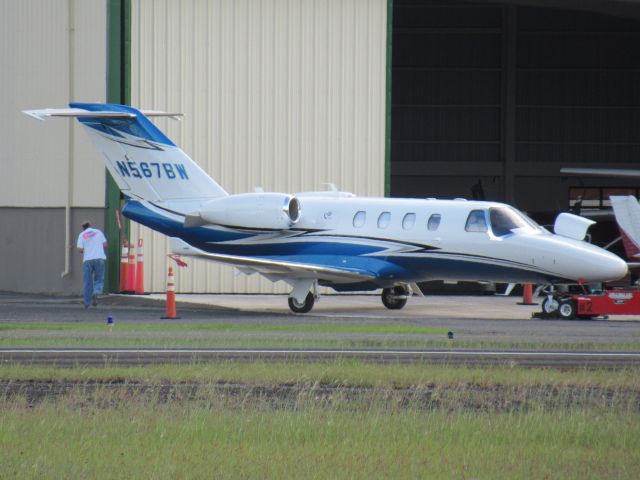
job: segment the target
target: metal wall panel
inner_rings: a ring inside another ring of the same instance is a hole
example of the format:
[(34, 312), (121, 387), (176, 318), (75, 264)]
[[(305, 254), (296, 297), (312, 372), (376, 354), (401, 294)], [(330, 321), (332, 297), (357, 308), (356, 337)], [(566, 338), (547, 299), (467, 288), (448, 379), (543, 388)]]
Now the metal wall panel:
[[(71, 239), (72, 249), (69, 268), (70, 274), (62, 277), (61, 273), (66, 269), (64, 252), (65, 248), (65, 208), (28, 208), (0, 207), (0, 244), (2, 248), (0, 255), (0, 263), (8, 274), (0, 276), (0, 291), (72, 295), (81, 295), (83, 290), (82, 255), (76, 252), (75, 242), (80, 229), (79, 225), (86, 218), (95, 225), (101, 225), (104, 217), (104, 208), (75, 208), (71, 210), (71, 225), (76, 229)], [(78, 308), (82, 308), (80, 299), (78, 299)]]
[[(165, 0), (133, 0), (132, 5), (132, 105), (185, 113), (184, 121), (157, 120), (160, 127), (230, 193), (243, 193), (261, 185), (265, 190), (291, 192), (323, 189), (323, 181), (360, 195), (382, 195), (384, 191), (386, 0), (191, 0), (176, 2)], [(177, 289), (184, 292), (281, 292), (287, 289), (256, 277), (235, 276), (232, 268), (199, 261), (178, 272)], [(167, 242), (165, 237), (134, 226), (133, 234), (145, 240), (146, 290), (161, 291), (165, 288)]]
[[(104, 207), (104, 171), (98, 167), (99, 158), (78, 126), (74, 127), (73, 135), (69, 135), (70, 120), (53, 121), (43, 125), (23, 115), (20, 110), (31, 108), (66, 106), (70, 100), (104, 101), (106, 80), (106, 0), (0, 0), (0, 86), (0, 112), (0, 163), (3, 167), (3, 173), (0, 177), (0, 206), (39, 207), (59, 207), (69, 203), (75, 206)], [(74, 143), (72, 167), (69, 161), (70, 143)], [(69, 191), (69, 175), (73, 178), (72, 187)]]
[(99, 157), (78, 125), (73, 126), (72, 120), (52, 120), (45, 124), (25, 116), (20, 110), (47, 107), (65, 107), (70, 100), (104, 101), (106, 88), (106, 0), (0, 0), (0, 153), (0, 242), (3, 246), (0, 263), (13, 273), (0, 280), (0, 290), (71, 294), (80, 293), (82, 284), (81, 256), (75, 253), (75, 243), (82, 219), (89, 218), (97, 225), (102, 225), (105, 180)]

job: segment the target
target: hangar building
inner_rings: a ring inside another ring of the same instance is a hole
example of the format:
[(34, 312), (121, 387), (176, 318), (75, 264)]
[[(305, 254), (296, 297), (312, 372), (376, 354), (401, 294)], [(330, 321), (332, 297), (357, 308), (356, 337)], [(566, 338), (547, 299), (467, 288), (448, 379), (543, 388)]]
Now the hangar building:
[[(81, 264), (74, 247), (81, 219), (88, 218), (104, 228), (110, 241), (109, 289), (118, 288), (119, 241), (128, 235), (145, 239), (145, 290), (163, 291), (168, 262), (166, 239), (134, 224), (118, 229), (119, 194), (80, 128), (65, 119), (41, 124), (19, 113), (22, 109), (65, 106), (70, 100), (111, 102), (184, 113), (184, 121), (157, 120), (159, 127), (231, 193), (250, 191), (259, 186), (267, 190), (293, 192), (323, 189), (328, 181), (356, 194), (451, 198), (472, 196), (505, 201), (540, 217), (564, 210), (580, 195), (593, 206), (604, 206), (610, 192), (637, 192), (635, 184), (615, 179), (561, 177), (560, 167), (636, 167), (640, 152), (640, 3), (635, 1), (521, 0), (504, 2), (403, 0), (195, 0), (179, 2), (152, 0), (0, 0), (1, 43), (0, 140), (0, 235), (5, 275), (0, 276), (0, 290), (78, 294), (81, 288)], [(179, 292), (280, 292), (286, 289), (255, 277), (236, 276), (231, 268), (193, 260), (177, 277)]]

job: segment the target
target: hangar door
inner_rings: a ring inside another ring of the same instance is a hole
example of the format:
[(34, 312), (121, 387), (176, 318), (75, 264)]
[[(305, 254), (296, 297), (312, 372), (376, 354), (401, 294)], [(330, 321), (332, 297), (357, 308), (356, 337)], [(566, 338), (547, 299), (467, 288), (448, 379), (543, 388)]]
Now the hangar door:
[(468, 2), (436, 2), (421, 0), (394, 0), (393, 15), (391, 141), (391, 195), (426, 197), (467, 197), (478, 196), (510, 202), (530, 211), (549, 211), (565, 205), (569, 183), (558, 174), (561, 167), (602, 167), (637, 168), (640, 153), (640, 9), (628, 4), (624, 12), (607, 10), (611, 2), (591, 2), (599, 11), (576, 10), (530, 6)]

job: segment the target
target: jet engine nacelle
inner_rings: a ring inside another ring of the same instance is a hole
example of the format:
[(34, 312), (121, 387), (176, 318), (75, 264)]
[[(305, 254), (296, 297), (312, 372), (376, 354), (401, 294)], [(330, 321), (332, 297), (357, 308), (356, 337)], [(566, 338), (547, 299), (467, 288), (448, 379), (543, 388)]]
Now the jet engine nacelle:
[(207, 224), (213, 224), (234, 227), (257, 229), (275, 229), (282, 230), (291, 228), (300, 218), (301, 211), (298, 199), (292, 195), (281, 193), (249, 193), (227, 196), (214, 199), (204, 204), (198, 212), (188, 216), (185, 221), (185, 227)]
[(557, 216), (554, 225), (554, 232), (559, 235), (579, 240), (583, 240), (585, 238), (588, 228), (596, 222), (586, 218), (567, 213), (562, 213)]

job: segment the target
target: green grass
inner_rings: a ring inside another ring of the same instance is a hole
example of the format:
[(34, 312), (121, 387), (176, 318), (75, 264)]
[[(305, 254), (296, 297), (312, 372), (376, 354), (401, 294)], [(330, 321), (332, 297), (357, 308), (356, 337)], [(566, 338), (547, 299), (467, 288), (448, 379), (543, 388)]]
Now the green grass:
[(508, 478), (512, 479), (547, 478), (637, 478), (640, 465), (640, 424), (638, 414), (625, 412), (575, 411), (512, 413), (453, 412), (400, 409), (381, 403), (362, 411), (341, 403), (328, 408), (300, 405), (294, 410), (265, 410), (258, 405), (243, 403), (234, 408), (219, 409), (216, 404), (187, 406), (175, 404), (162, 405), (131, 401), (112, 407), (85, 405), (78, 398), (28, 407), (18, 401), (0, 405), (0, 478), (322, 478)]
[(231, 382), (261, 384), (327, 384), (343, 386), (402, 388), (436, 384), (442, 386), (477, 385), (510, 385), (515, 386), (548, 385), (561, 387), (571, 385), (587, 387), (592, 386), (617, 389), (622, 388), (637, 389), (640, 384), (640, 370), (634, 368), (619, 370), (592, 370), (586, 369), (564, 370), (552, 368), (494, 367), (472, 367), (413, 364), (375, 364), (354, 360), (337, 360), (311, 363), (300, 362), (228, 361), (212, 363), (196, 363), (185, 365), (161, 365), (130, 367), (105, 366), (101, 368), (93, 367), (61, 368), (46, 366), (37, 366), (4, 364), (0, 370), (0, 379), (5, 380), (106, 381), (137, 381), (154, 383), (171, 382), (200, 382), (204, 383)]
[(304, 336), (303, 334), (285, 335), (254, 336), (250, 337), (221, 335), (217, 336), (184, 337), (167, 335), (150, 338), (143, 333), (121, 334), (116, 332), (108, 333), (71, 334), (67, 337), (49, 336), (46, 331), (40, 334), (21, 337), (0, 337), (0, 348), (97, 348), (101, 347), (142, 348), (318, 348), (341, 349), (373, 348), (378, 349), (489, 349), (514, 350), (599, 351), (640, 352), (640, 344), (636, 342), (608, 343), (582, 342), (577, 343), (563, 342), (490, 341), (460, 340), (453, 342), (443, 339), (407, 337), (403, 338), (382, 335), (363, 338), (331, 338), (330, 333), (325, 337)]
[(464, 332), (458, 332), (455, 342), (448, 341), (446, 337), (447, 329), (395, 323), (290, 323), (269, 324), (253, 323), (227, 323), (195, 322), (183, 323), (161, 322), (129, 322), (117, 323), (109, 333), (104, 323), (70, 322), (9, 322), (0, 324), (0, 347), (69, 348), (93, 347), (200, 348), (334, 348), (341, 349), (364, 348), (395, 349), (427, 349), (431, 348), (542, 350), (597, 351), (640, 351), (640, 341), (622, 341), (614, 343), (580, 342), (554, 342), (511, 340), (488, 341), (465, 338)]
[[(73, 381), (77, 385), (64, 395), (31, 404), (23, 393), (12, 397), (0, 391), (0, 478), (158, 478), (474, 478), (483, 479), (576, 478), (636, 478), (640, 467), (640, 415), (637, 402), (640, 369), (608, 371), (484, 367), (478, 368), (408, 364), (372, 364), (352, 359), (314, 363), (243, 361), (134, 367), (64, 368), (4, 364), (0, 370), (0, 379), (10, 386), (12, 380)], [(254, 385), (298, 385), (301, 390), (285, 403), (276, 403), (255, 388), (234, 397), (216, 389), (220, 382)], [(187, 388), (182, 395), (160, 397), (161, 387), (177, 383), (200, 385), (199, 394), (191, 397)], [(403, 401), (403, 387), (417, 392), (430, 387), (431, 402)], [(319, 384), (337, 386), (329, 401), (315, 393)], [(132, 394), (137, 383), (157, 387), (148, 394)], [(346, 387), (375, 387), (354, 398)], [(544, 386), (549, 395), (531, 396), (530, 386)], [(116, 388), (91, 384), (95, 381), (116, 384)]]
[[(443, 335), (447, 333), (447, 329), (403, 324), (385, 324), (375, 323), (365, 324), (327, 323), (269, 324), (247, 323), (186, 323), (130, 322), (118, 324), (114, 327), (117, 331), (126, 333), (133, 332), (201, 332), (224, 333), (324, 333), (347, 334), (353, 333), (362, 334), (404, 334)], [(9, 322), (0, 324), (0, 332), (23, 331), (35, 331), (98, 332), (106, 332), (106, 324), (70, 322)]]

